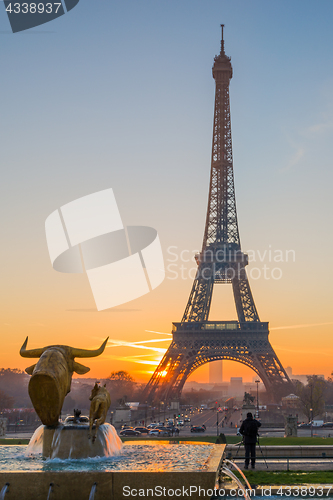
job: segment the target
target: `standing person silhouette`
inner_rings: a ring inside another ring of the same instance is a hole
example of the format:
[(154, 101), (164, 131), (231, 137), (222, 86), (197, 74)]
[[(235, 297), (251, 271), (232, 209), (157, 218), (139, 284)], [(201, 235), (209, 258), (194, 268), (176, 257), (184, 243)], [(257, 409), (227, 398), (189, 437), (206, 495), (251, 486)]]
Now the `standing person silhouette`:
[(261, 425), (261, 423), (253, 418), (252, 412), (247, 413), (247, 418), (243, 422), (239, 430), (239, 431), (243, 436), (245, 448), (245, 469), (248, 469), (249, 464), (250, 460), (251, 455), (251, 466), (253, 470), (255, 468), (256, 450), (256, 443), (257, 439), (258, 429)]

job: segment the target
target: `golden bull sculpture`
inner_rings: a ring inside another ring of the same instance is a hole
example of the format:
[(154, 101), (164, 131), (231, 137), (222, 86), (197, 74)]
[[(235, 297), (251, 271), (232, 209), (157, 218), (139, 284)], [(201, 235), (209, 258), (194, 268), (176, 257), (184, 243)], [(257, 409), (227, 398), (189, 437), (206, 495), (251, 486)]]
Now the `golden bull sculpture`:
[(82, 375), (88, 372), (91, 369), (74, 360), (74, 358), (82, 358), (95, 357), (103, 353), (107, 342), (108, 338), (103, 342), (99, 349), (93, 350), (79, 349), (68, 346), (60, 345), (54, 345), (36, 349), (26, 350), (28, 339), (27, 337), (21, 348), (20, 353), (21, 357), (34, 358), (39, 358), (39, 361), (25, 370), (31, 376), (28, 389), (29, 395), (36, 412), (44, 425), (51, 426), (56, 426), (58, 423), (65, 396), (70, 392), (73, 372)]

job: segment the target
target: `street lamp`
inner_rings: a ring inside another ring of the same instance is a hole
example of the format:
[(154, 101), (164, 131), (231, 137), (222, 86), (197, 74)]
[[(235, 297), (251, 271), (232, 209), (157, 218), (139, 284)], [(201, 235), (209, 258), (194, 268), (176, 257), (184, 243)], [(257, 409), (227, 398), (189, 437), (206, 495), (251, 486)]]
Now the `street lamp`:
[(312, 409), (313, 402), (313, 379), (310, 379), (309, 384), (310, 382), (310, 402), (311, 406), (310, 410), (311, 426), (311, 437), (313, 437), (313, 407)]
[(166, 406), (165, 402), (162, 401), (161, 403), (163, 406), (162, 405), (163, 411), (162, 409), (164, 416), (164, 424), (165, 422), (165, 410), (166, 410), (165, 406)]
[(311, 424), (311, 437), (313, 437), (313, 410), (314, 409), (310, 408), (310, 412)]
[(147, 422), (148, 408), (148, 404), (146, 400), (145, 405), (145, 424), (143, 425), (147, 426)]
[(216, 422), (217, 438), (219, 434), (219, 427), (218, 412), (218, 402), (216, 402)]
[(257, 380), (255, 380), (256, 385), (257, 383), (257, 418), (259, 418), (259, 403), (258, 392), (258, 388), (260, 381), (258, 378)]

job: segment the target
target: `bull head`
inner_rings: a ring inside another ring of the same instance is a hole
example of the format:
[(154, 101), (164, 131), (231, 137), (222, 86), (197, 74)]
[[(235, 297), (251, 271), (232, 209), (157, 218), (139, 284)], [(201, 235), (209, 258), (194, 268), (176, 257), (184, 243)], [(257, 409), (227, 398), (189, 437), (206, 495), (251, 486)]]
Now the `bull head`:
[(26, 350), (28, 339), (27, 337), (21, 348), (20, 353), (21, 357), (34, 358), (40, 358), (38, 362), (30, 367), (26, 368), (26, 372), (32, 376), (29, 382), (29, 395), (35, 409), (43, 424), (50, 426), (57, 425), (65, 397), (70, 391), (73, 372), (83, 375), (91, 369), (73, 360), (75, 357), (84, 358), (99, 356), (104, 351), (108, 338), (103, 343), (99, 349), (93, 350), (78, 349), (62, 345), (54, 345), (36, 349)]

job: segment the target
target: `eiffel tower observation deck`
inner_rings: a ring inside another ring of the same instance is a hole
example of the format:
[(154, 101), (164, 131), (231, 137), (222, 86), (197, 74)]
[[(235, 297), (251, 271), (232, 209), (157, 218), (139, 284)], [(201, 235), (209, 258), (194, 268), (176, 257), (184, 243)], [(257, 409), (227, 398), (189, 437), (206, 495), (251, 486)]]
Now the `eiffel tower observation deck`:
[[(278, 400), (283, 396), (293, 391), (293, 386), (288, 376), (269, 341), (268, 322), (261, 322), (254, 301), (245, 269), (248, 263), (248, 258), (241, 249), (237, 217), (234, 182), (229, 90), (229, 86), (232, 75), (231, 59), (225, 54), (223, 32), (223, 24), (222, 29), (221, 49), (219, 55), (215, 57), (212, 71), (216, 86), (210, 182), (206, 222), (201, 252), (195, 256), (198, 267), (192, 288), (181, 322), (173, 323), (173, 340), (143, 393), (141, 401), (170, 401), (179, 397), (185, 382), (192, 372), (205, 363), (218, 360), (232, 360), (250, 367), (260, 378), (273, 399)], [(231, 284), (233, 292), (238, 319), (234, 321), (208, 321), (214, 285)]]

